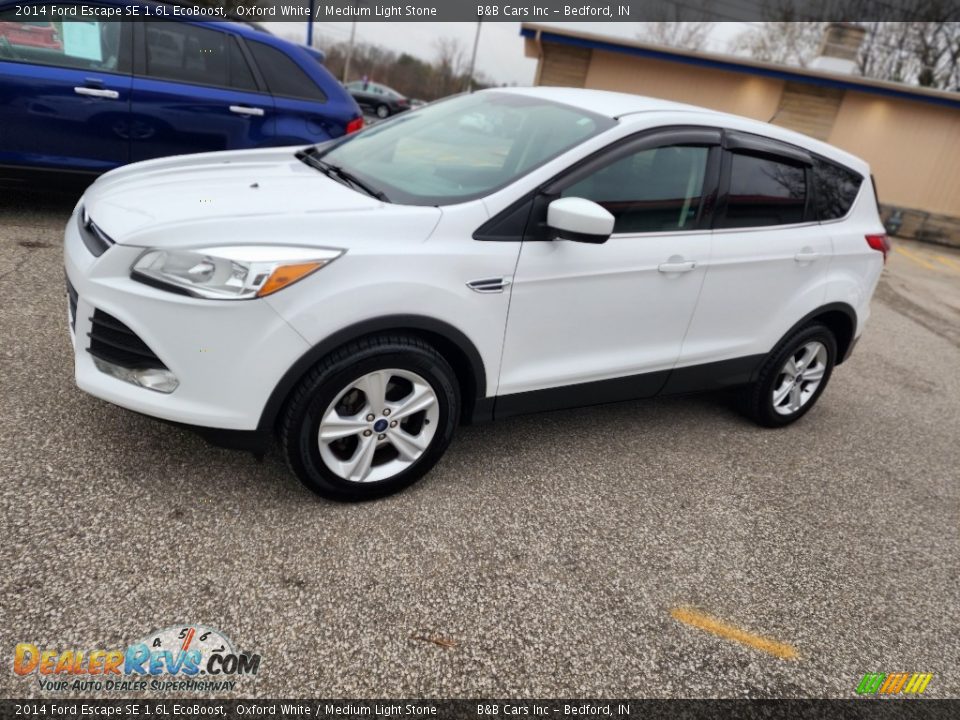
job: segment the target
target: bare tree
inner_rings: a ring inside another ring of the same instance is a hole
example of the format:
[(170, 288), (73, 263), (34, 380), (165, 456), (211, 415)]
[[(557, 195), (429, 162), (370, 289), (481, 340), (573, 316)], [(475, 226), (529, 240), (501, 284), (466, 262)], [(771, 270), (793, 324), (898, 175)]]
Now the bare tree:
[(827, 22), (796, 22), (787, 20), (778, 22), (765, 22), (756, 27), (742, 33), (733, 39), (730, 48), (733, 52), (746, 54), (755, 59), (769, 62), (806, 67), (818, 54)]
[(637, 35), (638, 39), (671, 47), (693, 49), (702, 49), (714, 27), (716, 23), (708, 22), (657, 21), (641, 23), (642, 29)]
[[(951, 90), (960, 90), (960, 22), (872, 22), (864, 24), (866, 33), (858, 58), (858, 70), (863, 75), (879, 79), (916, 84), (921, 86)], [(937, 15), (932, 10), (924, 16)]]

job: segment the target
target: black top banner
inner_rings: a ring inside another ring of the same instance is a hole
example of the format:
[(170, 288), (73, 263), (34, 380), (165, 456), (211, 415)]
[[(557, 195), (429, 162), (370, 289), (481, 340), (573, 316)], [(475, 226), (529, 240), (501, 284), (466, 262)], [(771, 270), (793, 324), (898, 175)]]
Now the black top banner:
[(168, 718), (187, 720), (266, 718), (291, 720), (398, 719), (509, 720), (547, 718), (559, 720), (826, 720), (836, 718), (855, 720), (952, 720), (960, 710), (960, 700), (634, 700), (627, 699), (451, 700), (354, 700), (345, 699), (230, 700), (4, 700), (0, 701), (0, 718), (109, 718), (119, 720), (162, 720)]
[[(0, 12), (27, 20), (32, 15), (41, 19), (62, 21), (141, 20), (189, 17), (254, 21), (385, 22), (422, 21), (545, 22), (726, 21), (919, 21), (943, 22), (960, 20), (960, 3), (938, 0), (740, 0), (677, 0), (519, 0), (508, 2), (483, 2), (476, 0), (398, 0), (394, 2), (363, 0), (181, 0), (177, 2), (156, 2), (152, 0), (22, 0), (18, 2), (3, 0), (0, 4)], [(41, 16), (36, 13), (40, 5), (48, 8)]]

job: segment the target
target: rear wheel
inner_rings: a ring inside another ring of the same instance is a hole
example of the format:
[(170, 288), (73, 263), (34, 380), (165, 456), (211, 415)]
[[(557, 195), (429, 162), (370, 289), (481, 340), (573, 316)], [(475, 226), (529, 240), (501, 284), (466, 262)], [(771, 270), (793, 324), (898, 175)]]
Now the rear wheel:
[(388, 106), (384, 104), (381, 104), (376, 107), (375, 112), (378, 118), (382, 119), (387, 118), (390, 114), (390, 110)]
[(361, 340), (341, 349), (317, 365), (301, 383), (288, 404), (281, 426), (281, 440), (290, 467), (308, 488), (329, 499), (353, 501), (383, 497), (409, 486), (432, 468), (449, 445), (459, 412), (459, 400), (454, 373), (442, 356), (420, 339), (406, 336), (385, 336)]
[(781, 427), (796, 421), (812, 408), (829, 381), (836, 358), (836, 341), (829, 329), (820, 324), (814, 324), (799, 331), (779, 345), (770, 355), (760, 372), (757, 382), (743, 389), (740, 405), (747, 415), (761, 425), (768, 427)]

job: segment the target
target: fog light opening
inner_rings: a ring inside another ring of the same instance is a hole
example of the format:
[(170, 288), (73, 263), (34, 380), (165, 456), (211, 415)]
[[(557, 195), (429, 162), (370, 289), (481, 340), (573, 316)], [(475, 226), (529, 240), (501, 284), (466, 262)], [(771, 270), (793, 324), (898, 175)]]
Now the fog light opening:
[(147, 389), (166, 394), (172, 393), (178, 387), (179, 382), (173, 373), (167, 369), (149, 368), (128, 368), (111, 363), (98, 358), (94, 358), (95, 365), (99, 371), (125, 382)]

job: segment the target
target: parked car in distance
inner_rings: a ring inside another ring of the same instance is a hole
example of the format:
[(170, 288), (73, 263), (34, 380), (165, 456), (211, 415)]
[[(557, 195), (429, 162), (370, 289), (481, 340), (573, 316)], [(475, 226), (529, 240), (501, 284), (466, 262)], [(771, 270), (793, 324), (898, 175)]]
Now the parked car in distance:
[[(312, 144), (337, 138), (362, 128), (363, 120), (358, 105), (319, 61), (315, 52), (282, 39), (247, 23), (194, 20), (188, 14), (166, 21), (138, 22), (99, 21), (58, 23), (58, 32), (50, 23), (32, 19), (47, 17), (51, 7), (40, 2), (33, 4), (29, 22), (18, 19), (15, 6), (0, 7), (0, 177), (20, 176), (30, 171), (71, 171), (95, 175), (131, 162), (165, 156), (219, 150)], [(62, 13), (66, 6), (84, 7), (83, 1), (65, 0), (56, 4)], [(105, 3), (119, 4), (122, 0), (101, 0)]]
[(369, 111), (382, 119), (401, 112), (411, 109), (411, 103), (407, 98), (395, 90), (379, 83), (359, 80), (345, 84), (346, 88), (361, 107)]
[[(328, 498), (355, 500), (379, 497), (410, 485), (440, 460), (459, 423), (487, 421), (523, 413), (738, 386), (742, 411), (764, 427), (785, 427), (810, 411), (861, 335), (888, 250), (867, 163), (825, 143), (755, 120), (643, 97), (577, 88), (492, 89), (433, 103), (404, 120), (320, 146), (216, 153), (148, 161), (109, 172), (89, 187), (66, 228), (64, 249), (76, 380), (81, 389), (130, 410), (193, 426), (220, 442), (263, 452), (276, 433), (290, 466), (307, 487)], [(505, 135), (477, 133), (477, 125), (511, 130)]]

